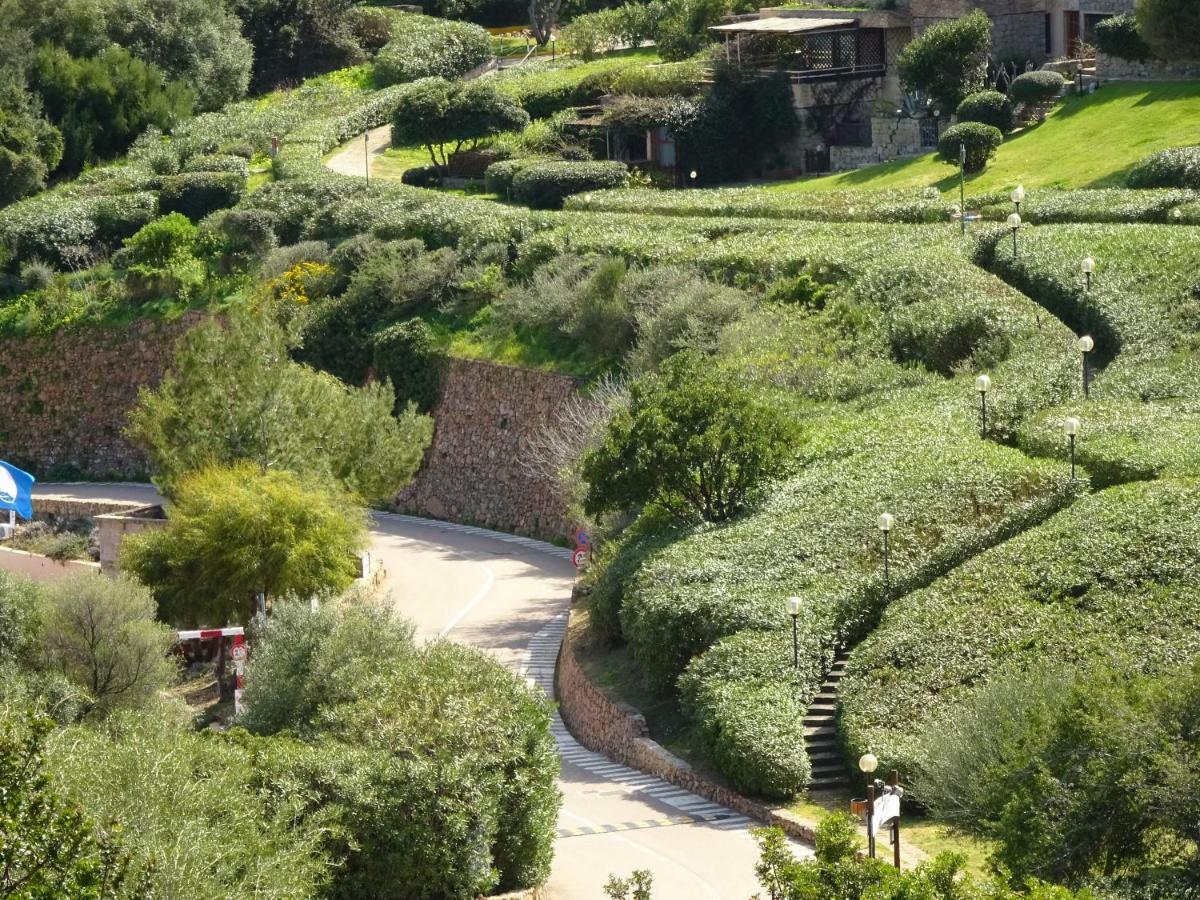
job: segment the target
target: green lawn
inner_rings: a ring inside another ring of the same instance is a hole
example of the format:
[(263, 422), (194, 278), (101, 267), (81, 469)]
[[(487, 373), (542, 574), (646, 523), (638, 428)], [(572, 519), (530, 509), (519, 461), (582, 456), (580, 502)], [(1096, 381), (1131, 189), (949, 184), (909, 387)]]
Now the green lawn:
[(371, 163), (371, 171), (372, 177), (384, 179), (400, 179), (404, 172), (410, 169), (430, 164), (431, 159), (427, 150), (423, 145), (414, 147), (392, 147), (386, 150), (382, 156), (374, 158)]
[[(967, 178), (968, 193), (1003, 190), (1021, 183), (1028, 187), (1088, 188), (1121, 186), (1126, 171), (1141, 158), (1163, 148), (1200, 143), (1200, 81), (1166, 83), (1122, 83), (1102, 86), (1096, 93), (1082, 98), (1068, 97), (1042, 123), (1009, 136), (985, 171)], [(957, 168), (930, 154), (831, 175), (797, 180), (772, 186), (776, 190), (822, 190), (856, 188), (894, 188), (934, 186), (948, 195), (958, 191)]]

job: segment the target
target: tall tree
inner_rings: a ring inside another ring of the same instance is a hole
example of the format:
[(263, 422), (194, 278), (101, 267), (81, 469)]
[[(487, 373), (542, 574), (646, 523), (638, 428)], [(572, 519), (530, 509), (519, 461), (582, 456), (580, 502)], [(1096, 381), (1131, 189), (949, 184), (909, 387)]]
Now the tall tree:
[(1200, 4), (1192, 0), (1138, 0), (1135, 12), (1139, 33), (1157, 54), (1166, 59), (1200, 60)]
[(225, 324), (212, 320), (193, 329), (181, 342), (173, 368), (156, 390), (144, 390), (130, 418), (129, 436), (149, 454), (156, 483), (171, 497), (184, 474), (210, 463), (251, 462), (263, 472), (281, 469), (330, 478), (369, 502), (392, 496), (411, 479), (432, 436), (432, 420), (410, 408), (393, 418), (394, 394), (387, 383), (355, 388), (289, 359), (291, 342), (284, 327), (267, 311), (235, 311)]

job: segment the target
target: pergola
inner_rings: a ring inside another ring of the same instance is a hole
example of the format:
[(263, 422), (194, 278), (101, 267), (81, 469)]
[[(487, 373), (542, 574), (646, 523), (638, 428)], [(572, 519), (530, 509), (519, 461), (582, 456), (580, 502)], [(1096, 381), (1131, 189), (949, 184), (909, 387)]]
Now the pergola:
[(748, 68), (775, 69), (782, 60), (783, 67), (794, 80), (803, 81), (847, 75), (871, 75), (883, 73), (885, 67), (883, 33), (880, 29), (861, 29), (857, 18), (817, 18), (780, 16), (754, 19), (713, 26), (709, 30), (725, 37), (726, 58)]

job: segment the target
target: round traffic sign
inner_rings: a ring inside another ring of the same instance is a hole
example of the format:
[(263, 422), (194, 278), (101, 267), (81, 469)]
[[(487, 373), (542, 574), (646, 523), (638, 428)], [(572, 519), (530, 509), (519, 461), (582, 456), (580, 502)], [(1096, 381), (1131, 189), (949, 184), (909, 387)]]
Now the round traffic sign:
[(572, 558), (573, 565), (578, 569), (581, 569), (585, 567), (587, 560), (587, 550), (584, 548), (580, 548), (574, 551)]
[(236, 663), (240, 663), (245, 662), (248, 657), (248, 650), (245, 644), (237, 644), (231, 650), (230, 655), (232, 660)]
[(575, 534), (575, 539), (577, 546), (582, 548), (590, 546), (591, 540), (589, 532), (582, 528), (579, 528)]

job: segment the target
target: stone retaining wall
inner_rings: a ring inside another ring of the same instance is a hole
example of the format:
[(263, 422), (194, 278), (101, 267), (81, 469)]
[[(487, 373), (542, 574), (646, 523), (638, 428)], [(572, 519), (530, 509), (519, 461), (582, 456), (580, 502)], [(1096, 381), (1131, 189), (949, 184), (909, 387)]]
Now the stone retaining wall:
[(443, 383), (441, 396), (434, 409), (435, 433), (416, 481), (397, 496), (395, 505), (402, 512), (486, 527), (547, 539), (566, 537), (572, 529), (566, 505), (554, 483), (527, 470), (528, 445), (545, 426), (556, 421), (564, 406), (577, 393), (578, 380), (567, 376), (470, 360), (451, 360)]
[(48, 557), (19, 550), (0, 547), (0, 570), (25, 577), (39, 583), (54, 582), (78, 574), (99, 574), (100, 568), (98, 563), (81, 560), (55, 560)]
[(1148, 81), (1200, 79), (1200, 61), (1171, 61), (1151, 60), (1144, 62), (1127, 60), (1101, 53), (1097, 53), (1096, 75), (1103, 80)]
[(0, 341), (0, 457), (31, 471), (41, 480), (76, 476), (129, 478), (144, 475), (146, 459), (123, 436), (129, 410), (135, 405), (139, 387), (156, 385), (172, 362), (176, 340), (204, 316), (200, 313), (190, 313), (174, 321), (142, 320), (118, 328), (92, 327), (65, 329), (50, 335)]

